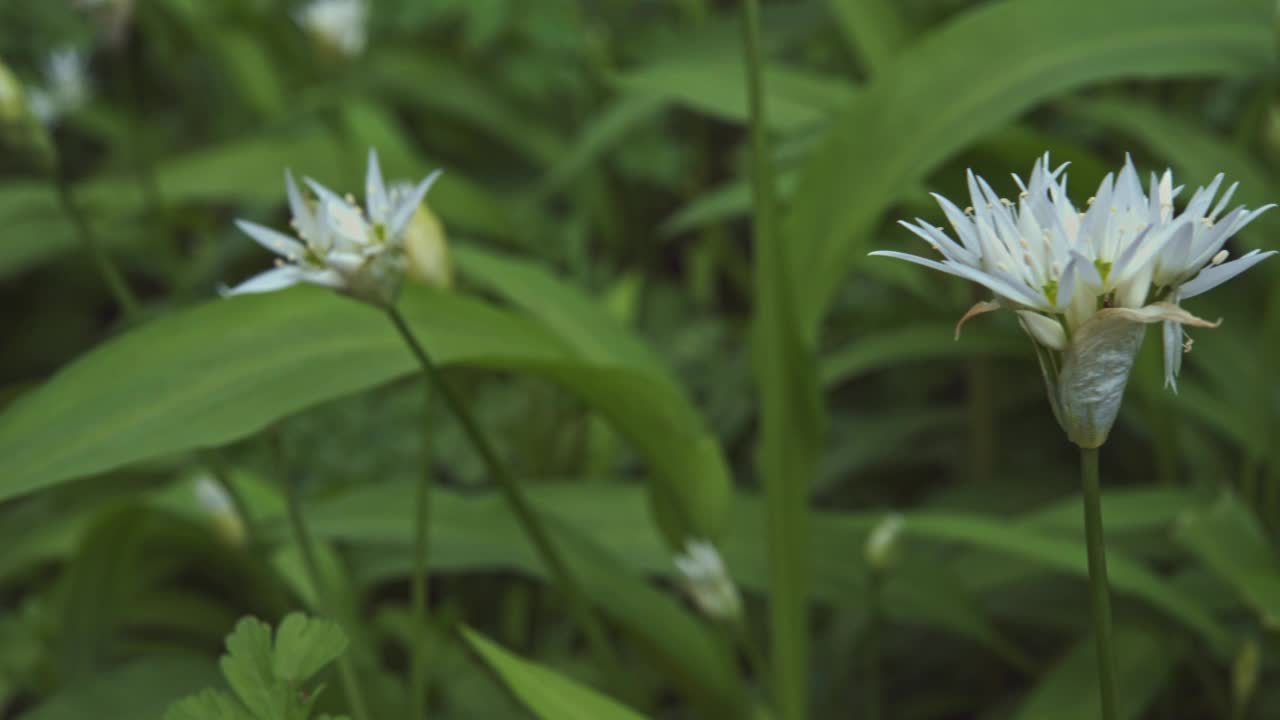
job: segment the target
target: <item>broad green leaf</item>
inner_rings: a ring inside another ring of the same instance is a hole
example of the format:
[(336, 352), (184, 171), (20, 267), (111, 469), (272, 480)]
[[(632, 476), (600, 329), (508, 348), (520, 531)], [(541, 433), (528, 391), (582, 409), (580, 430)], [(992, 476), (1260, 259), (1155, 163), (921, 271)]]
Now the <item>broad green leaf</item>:
[(453, 255), (467, 280), (511, 302), (543, 322), (549, 330), (575, 349), (581, 357), (601, 365), (618, 365), (652, 373), (667, 380), (669, 372), (660, 357), (638, 337), (623, 327), (605, 311), (601, 302), (555, 277), (537, 263), (509, 255), (486, 251), (473, 247), (453, 248)]
[[(1117, 686), (1124, 689), (1118, 695), (1118, 718), (1133, 720), (1146, 716), (1146, 711), (1168, 682), (1183, 649), (1163, 631), (1132, 622), (1124, 622), (1122, 615), (1114, 627), (1112, 640), (1115, 657)], [(1042, 678), (1013, 716), (1014, 720), (1083, 720), (1100, 717), (1096, 651), (1093, 637), (1089, 635), (1070, 650)]]
[(1032, 355), (1027, 339), (1010, 334), (980, 331), (972, 327), (967, 328), (958, 339), (954, 339), (954, 326), (949, 324), (928, 324), (908, 326), (858, 338), (846, 348), (827, 354), (822, 361), (823, 384), (830, 387), (868, 372), (897, 367), (910, 363), (939, 359), (981, 356)]
[[(45, 384), (12, 403), (0, 417), (0, 498), (7, 498), (149, 457), (222, 444), (247, 435), (294, 411), (402, 376), (414, 367), (412, 358), (386, 319), (368, 307), (313, 288), (300, 288), (277, 294), (218, 300), (167, 316), (110, 341), (70, 365)], [(488, 360), (493, 364), (516, 347), (526, 362), (564, 359), (563, 347), (532, 324), (465, 298), (410, 288), (402, 307), (423, 339), (443, 363)]]
[[(747, 104), (745, 88), (742, 82), (745, 71), (738, 48), (730, 52), (713, 52), (708, 50), (681, 58), (665, 58), (642, 68), (626, 72), (616, 78), (617, 85), (626, 92), (676, 103), (702, 113), (741, 123), (747, 120)], [(804, 71), (771, 65), (765, 72), (771, 127), (780, 130), (794, 130), (821, 123), (846, 102), (854, 93), (853, 87), (837, 79), (819, 76)]]
[[(1019, 527), (1000, 520), (954, 513), (922, 512), (908, 515), (904, 533), (945, 541), (971, 544), (996, 553), (1026, 559), (1048, 568), (1082, 577), (1087, 577), (1087, 565), (1083, 541), (1066, 539)], [(1191, 596), (1134, 560), (1109, 549), (1108, 554), (1108, 568), (1111, 585), (1116, 592), (1135, 595), (1201, 634), (1218, 651), (1224, 653), (1231, 644), (1228, 633), (1204, 606)]]
[[(0, 417), (0, 500), (151, 457), (218, 445), (246, 436), (287, 415), (323, 401), (374, 386), (415, 370), (414, 360), (388, 321), (373, 309), (315, 288), (296, 288), (283, 293), (219, 300), (162, 318), (111, 341), (73, 363), (47, 383), (12, 403)], [(717, 534), (728, 503), (728, 470), (718, 444), (676, 386), (647, 372), (601, 365), (582, 358), (536, 323), (462, 296), (408, 287), (400, 308), (439, 363), (530, 372), (558, 382), (596, 409), (647, 457), (676, 517), (672, 523), (707, 537)]]
[(849, 47), (860, 59), (867, 74), (873, 76), (887, 66), (907, 40), (908, 33), (903, 14), (891, 0), (827, 0)]
[(473, 630), (463, 628), (462, 633), (472, 647), (504, 681), (514, 694), (541, 720), (643, 720), (643, 716), (608, 698), (580, 685), (541, 665), (518, 657)]
[[(186, 694), (217, 682), (218, 676), (215, 663), (189, 654), (155, 653), (84, 678), (66, 686), (20, 717), (24, 720), (98, 720), (102, 718), (129, 718), (133, 720), (160, 720), (170, 702)], [(227, 715), (225, 720), (251, 720), (246, 716)], [(203, 716), (198, 720), (220, 720), (220, 718)]]
[[(672, 679), (707, 708), (710, 717), (733, 710), (738, 697), (733, 665), (709, 627), (690, 615), (678, 603), (643, 579), (644, 572), (671, 573), (671, 553), (649, 518), (644, 490), (636, 485), (594, 484), (531, 484), (530, 495), (587, 596), (609, 620), (627, 631), (631, 642), (647, 649), (659, 666), (669, 668)], [(496, 492), (460, 494), (438, 487), (432, 497), (432, 521), (429, 525), (433, 572), (515, 571), (545, 577), (545, 567), (512, 516), (509, 507)], [(411, 566), (412, 488), (404, 484), (381, 484), (337, 496), (308, 507), (308, 520), (318, 539), (370, 549), (367, 558), (355, 564), (367, 584), (407, 574)], [(273, 535), (284, 536), (283, 518), (270, 528)]]
[(1120, 79), (1257, 75), (1274, 64), (1270, 4), (1261, 0), (1225, 3), (1214, 0), (1138, 0), (1133, 2), (1034, 0), (987, 4), (968, 11), (920, 41), (880, 74), (832, 121), (830, 136), (813, 154), (801, 178), (787, 226), (790, 267), (800, 299), (797, 318), (806, 333), (814, 333), (829, 301), (853, 259), (866, 251), (870, 232), (902, 187), (919, 181), (963, 148), (1049, 98), (1081, 86)]
[[(593, 407), (610, 419), (621, 433), (642, 450), (657, 470), (655, 504), (657, 519), (674, 545), (680, 547), (688, 536), (714, 537), (723, 526), (731, 494), (731, 478), (717, 439), (710, 433), (659, 356), (582, 292), (560, 281), (534, 263), (474, 249), (459, 248), (454, 254), (468, 279), (506, 298), (542, 321), (549, 330), (595, 367), (545, 368), (541, 373), (577, 390)], [(645, 395), (662, 402), (643, 401)]]
[(347, 649), (347, 639), (341, 628), (332, 621), (308, 617), (300, 613), (291, 613), (281, 623), (276, 632), (273, 660), (274, 675), (293, 686), (307, 680), (329, 663), (335, 660)]
[(1235, 495), (1227, 494), (1208, 508), (1188, 510), (1178, 523), (1176, 537), (1210, 570), (1230, 585), (1270, 629), (1280, 627), (1280, 554), (1253, 512), (1241, 504)]

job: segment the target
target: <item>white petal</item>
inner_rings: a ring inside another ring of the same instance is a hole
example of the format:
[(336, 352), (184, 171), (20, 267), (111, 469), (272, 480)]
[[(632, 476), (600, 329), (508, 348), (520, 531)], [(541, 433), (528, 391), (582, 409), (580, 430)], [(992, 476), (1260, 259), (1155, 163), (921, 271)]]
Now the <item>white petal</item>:
[(1021, 288), (1006, 280), (967, 266), (953, 263), (942, 263), (912, 255), (893, 251), (875, 251), (869, 255), (891, 257), (908, 261), (976, 282), (1014, 302), (1036, 308), (1048, 310), (1048, 304), (1045, 298), (1032, 294), (1030, 290)]
[(1059, 321), (1041, 314), (1028, 311), (1016, 311), (1029, 335), (1043, 346), (1056, 350), (1064, 350), (1068, 343), (1065, 331)]
[(407, 195), (394, 210), (391, 218), (387, 225), (387, 239), (399, 238), (404, 229), (432, 186), (442, 173), (439, 169), (429, 175), (415, 187), (412, 192)]
[(328, 198), (323, 203), (322, 210), (323, 214), (322, 219), (328, 229), (338, 238), (345, 241), (340, 247), (346, 249), (370, 246), (370, 229), (366, 221), (357, 208), (339, 198), (335, 200)]
[(978, 257), (956, 243), (944, 234), (941, 230), (930, 225), (920, 218), (916, 218), (918, 226), (902, 221), (898, 221), (901, 225), (936, 248), (948, 259), (976, 267), (979, 261)]
[(243, 294), (265, 293), (286, 288), (303, 282), (305, 272), (296, 265), (286, 265), (285, 266), (265, 271), (234, 287), (221, 290), (220, 294), (226, 297)]
[(304, 239), (313, 239), (317, 238), (317, 228), (315, 216), (299, 189), (290, 171), (286, 169), (285, 174), (286, 190), (291, 213), (298, 231)]
[(293, 238), (274, 230), (252, 222), (241, 220), (235, 220), (237, 227), (265, 248), (283, 257), (291, 259), (301, 257), (305, 252), (305, 246)]
[(1205, 268), (1194, 278), (1181, 286), (1180, 292), (1181, 298), (1189, 298), (1203, 293), (1235, 277), (1270, 256), (1275, 255), (1276, 251), (1262, 252), (1256, 250), (1225, 264)]
[(373, 148), (370, 148), (368, 156), (368, 165), (366, 179), (366, 205), (369, 218), (371, 222), (386, 224), (390, 210), (388, 196), (376, 152)]

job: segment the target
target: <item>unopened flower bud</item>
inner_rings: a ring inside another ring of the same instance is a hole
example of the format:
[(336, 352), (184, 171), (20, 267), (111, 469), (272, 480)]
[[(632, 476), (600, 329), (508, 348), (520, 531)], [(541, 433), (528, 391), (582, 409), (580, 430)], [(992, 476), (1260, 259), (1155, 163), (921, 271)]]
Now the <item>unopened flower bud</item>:
[(888, 515), (875, 526), (869, 534), (865, 546), (865, 557), (870, 568), (875, 571), (883, 571), (892, 564), (896, 551), (901, 533), (905, 525), (905, 517), (899, 513), (893, 513)]
[(195, 480), (194, 491), (198, 504), (210, 517), (219, 536), (230, 545), (237, 546), (244, 544), (246, 536), (244, 524), (231, 497), (222, 483), (209, 474), (202, 474)]
[(425, 203), (418, 207), (406, 228), (404, 238), (404, 247), (407, 264), (407, 273), (413, 279), (438, 289), (450, 289), (453, 285), (453, 273), (447, 240), (442, 224)]
[(676, 556), (674, 562), (685, 589), (700, 611), (713, 619), (725, 621), (735, 621), (740, 617), (742, 608), (741, 598), (737, 587), (728, 573), (719, 553), (712, 543), (702, 540), (688, 540), (686, 544), (684, 553)]

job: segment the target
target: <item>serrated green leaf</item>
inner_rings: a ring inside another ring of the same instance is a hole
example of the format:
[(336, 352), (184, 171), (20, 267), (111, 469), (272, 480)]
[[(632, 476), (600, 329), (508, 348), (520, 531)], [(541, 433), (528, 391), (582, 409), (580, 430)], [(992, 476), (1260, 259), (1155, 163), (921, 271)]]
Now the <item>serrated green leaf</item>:
[(331, 621), (307, 617), (301, 613), (290, 613), (277, 628), (273, 660), (274, 676), (294, 687), (310, 678), (327, 664), (338, 658), (347, 648), (347, 639), (340, 626)]
[(165, 713), (163, 720), (255, 720), (254, 716), (245, 710), (236, 700), (226, 693), (210, 689), (206, 689), (197, 694), (184, 699), (172, 705)]
[(504, 681), (521, 702), (542, 720), (643, 720), (643, 716), (610, 699), (591, 690), (539, 664), (525, 660), (509, 652), (473, 630), (464, 627), (461, 632), (472, 647)]
[(283, 720), (288, 704), (288, 689), (278, 682), (273, 675), (273, 666), (271, 630), (269, 625), (253, 617), (247, 617), (240, 620), (226, 640), (227, 653), (219, 661), (224, 676), (236, 695), (259, 720)]

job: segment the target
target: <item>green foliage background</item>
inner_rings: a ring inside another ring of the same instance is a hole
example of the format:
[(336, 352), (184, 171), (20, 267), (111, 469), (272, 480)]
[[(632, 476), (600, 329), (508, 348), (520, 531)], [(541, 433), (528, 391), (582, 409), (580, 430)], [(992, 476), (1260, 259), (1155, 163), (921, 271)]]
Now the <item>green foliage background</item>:
[[(88, 14), (45, 0), (0, 3), (0, 59), (34, 85), (47, 52), (70, 44), (89, 52), (94, 99), (51, 131), (62, 165), (93, 228), (145, 304), (141, 318), (127, 323), (99, 278), (37, 157), (11, 142), (0, 158), (0, 718), (159, 718), (171, 701), (216, 686), (223, 639), (246, 613), (275, 623), (293, 609), (323, 612), (286, 523), (286, 491), (302, 493), (357, 668), (378, 718), (405, 717), (412, 490), (426, 462), (437, 477), (430, 534), (433, 577), (430, 693), (433, 717), (494, 718), (553, 712), (566, 675), (654, 718), (732, 717), (771, 694), (761, 665), (737, 656), (681, 596), (672, 576), (672, 543), (688, 528), (717, 539), (745, 596), (752, 643), (768, 644), (769, 533), (757, 470), (762, 383), (789, 397), (794, 445), (811, 449), (809, 675), (813, 718), (858, 716), (872, 691), (876, 655), (886, 718), (1082, 719), (1097, 716), (1075, 456), (1051, 417), (1031, 348), (1010, 316), (979, 318), (953, 343), (953, 322), (980, 294), (966, 283), (864, 255), (873, 248), (919, 249), (894, 220), (918, 215), (941, 225), (927, 190), (959, 198), (968, 166), (1009, 194), (1040, 152), (1067, 162), (1078, 195), (1131, 153), (1141, 172), (1170, 168), (1190, 189), (1224, 171), (1250, 207), (1280, 199), (1280, 126), (1274, 4), (1263, 0), (805, 0), (764, 3), (765, 98), (781, 205), (777, 272), (754, 275), (744, 67), (736, 3), (699, 0), (377, 0), (366, 53), (349, 61), (324, 52), (300, 31), (281, 0), (139, 0), (124, 44), (112, 46)], [(1280, 265), (1273, 261), (1188, 306), (1223, 326), (1197, 333), (1177, 395), (1163, 389), (1157, 343), (1148, 339), (1102, 462), (1125, 718), (1280, 718), (1280, 385)], [(451, 419), (425, 407), (412, 359), (378, 313), (314, 288), (221, 301), (215, 291), (265, 266), (265, 254), (231, 225), (236, 216), (284, 226), (283, 168), (340, 188), (359, 188), (369, 146), (396, 178), (446, 169), (428, 201), (448, 232), (461, 284), (455, 293), (408, 287), (401, 306), (520, 473), (608, 625), (633, 688), (609, 688), (519, 530)], [(754, 380), (750, 338), (764, 277), (778, 306), (773, 341), (791, 343), (802, 376)], [(862, 550), (869, 530), (891, 511), (906, 519), (893, 564), (873, 581)], [(243, 526), (201, 508), (192, 487), (207, 474), (232, 484)], [(1268, 213), (1230, 243), (1232, 254), (1275, 246), (1280, 213)], [(332, 678), (317, 708), (346, 713), (341, 687)], [(506, 695), (484, 661), (524, 674)], [(820, 419), (792, 391), (810, 385), (821, 392)]]

